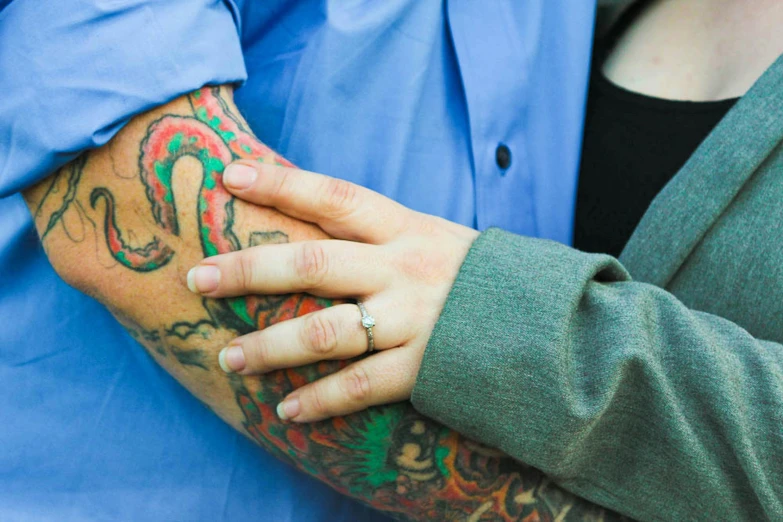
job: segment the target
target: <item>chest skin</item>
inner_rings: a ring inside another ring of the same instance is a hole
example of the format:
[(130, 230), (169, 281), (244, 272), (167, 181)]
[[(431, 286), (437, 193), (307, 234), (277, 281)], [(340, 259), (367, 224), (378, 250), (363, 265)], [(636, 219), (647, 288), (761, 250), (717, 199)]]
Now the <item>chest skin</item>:
[(732, 202), (707, 231), (665, 287), (676, 296), (688, 307), (720, 316), (738, 324), (755, 337), (776, 342), (783, 342), (783, 145), (779, 145), (745, 184)]
[(777, 0), (756, 0), (749, 2), (742, 0), (652, 0), (630, 8), (631, 23), (621, 36), (603, 66), (604, 73), (611, 81), (629, 90), (664, 99), (701, 101), (729, 99), (743, 95), (783, 50), (783, 34), (779, 29), (783, 16), (783, 4)]

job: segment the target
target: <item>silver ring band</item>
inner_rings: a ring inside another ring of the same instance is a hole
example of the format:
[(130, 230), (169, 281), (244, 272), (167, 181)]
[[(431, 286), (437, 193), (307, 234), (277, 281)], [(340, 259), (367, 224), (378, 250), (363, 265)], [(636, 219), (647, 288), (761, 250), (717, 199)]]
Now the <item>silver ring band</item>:
[(376, 323), (374, 317), (368, 313), (363, 303), (358, 300), (356, 303), (362, 315), (361, 320), (361, 325), (365, 328), (367, 336), (368, 342), (368, 346), (367, 353), (371, 353), (375, 351), (373, 328)]

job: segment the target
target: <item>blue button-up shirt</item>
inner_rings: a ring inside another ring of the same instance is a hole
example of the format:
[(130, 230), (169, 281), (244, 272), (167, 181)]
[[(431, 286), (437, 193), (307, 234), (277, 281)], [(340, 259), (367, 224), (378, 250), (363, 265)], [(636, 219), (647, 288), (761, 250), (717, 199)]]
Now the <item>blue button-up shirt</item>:
[[(595, 2), (565, 2), (546, 0), (299, 0), (166, 0), (0, 0), (0, 213), (0, 420), (0, 520), (222, 520), (327, 521), (383, 519), (267, 456), (218, 420), (157, 367), (99, 304), (62, 283), (46, 260), (19, 192), (85, 150), (106, 143), (132, 116), (207, 83), (246, 82), (235, 94), (238, 105), (261, 138), (301, 166), (361, 183), (416, 209), (482, 229), (489, 226), (569, 242)], [(511, 164), (496, 161), (498, 145), (508, 146)]]

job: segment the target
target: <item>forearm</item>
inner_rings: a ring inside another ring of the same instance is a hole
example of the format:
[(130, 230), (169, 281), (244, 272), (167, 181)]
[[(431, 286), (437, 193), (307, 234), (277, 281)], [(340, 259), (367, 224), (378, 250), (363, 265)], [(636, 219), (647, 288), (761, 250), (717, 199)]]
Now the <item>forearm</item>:
[(275, 414), (275, 405), (294, 388), (335, 370), (339, 363), (323, 363), (301, 369), (277, 372), (258, 378), (226, 375), (217, 366), (217, 354), (234, 336), (333, 304), (327, 300), (301, 295), (205, 301), (186, 290), (186, 271), (204, 257), (264, 242), (294, 241), (326, 237), (320, 230), (267, 209), (248, 206), (231, 198), (222, 186), (221, 173), (226, 164), (238, 158), (285, 162), (254, 138), (234, 108), (227, 90), (205, 89), (137, 118), (108, 145), (83, 157), (25, 194), (53, 266), (68, 282), (101, 300), (164, 368), (229, 423), (272, 452), (345, 493), (381, 509), (424, 520), (463, 519), (474, 513), (494, 513), (498, 519), (517, 520), (536, 512), (544, 519), (565, 513), (578, 520), (610, 515), (546, 483), (538, 472), (470, 442), (414, 412), (407, 402), (308, 426), (282, 423)]

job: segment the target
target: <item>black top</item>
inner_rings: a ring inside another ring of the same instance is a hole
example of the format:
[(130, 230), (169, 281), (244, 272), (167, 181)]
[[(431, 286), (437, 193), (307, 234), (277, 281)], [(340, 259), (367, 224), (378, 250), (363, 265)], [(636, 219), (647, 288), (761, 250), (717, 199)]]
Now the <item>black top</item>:
[(653, 198), (677, 172), (738, 99), (710, 102), (696, 102), (664, 100), (628, 91), (612, 83), (602, 74), (601, 67), (607, 52), (640, 9), (631, 9), (604, 41), (596, 44), (586, 111), (582, 156), (575, 213), (574, 246), (582, 251), (619, 255)]

